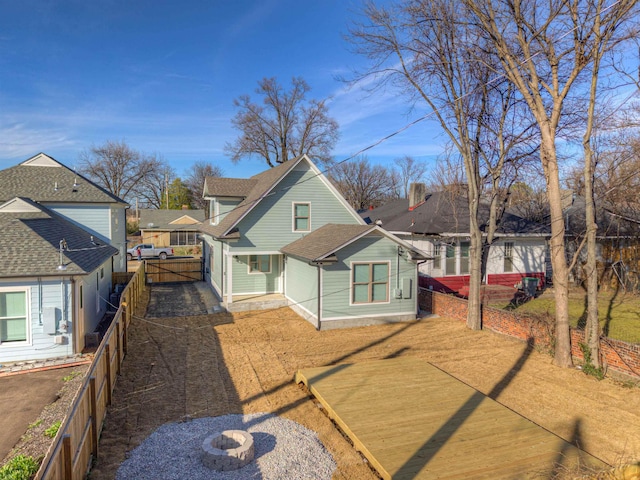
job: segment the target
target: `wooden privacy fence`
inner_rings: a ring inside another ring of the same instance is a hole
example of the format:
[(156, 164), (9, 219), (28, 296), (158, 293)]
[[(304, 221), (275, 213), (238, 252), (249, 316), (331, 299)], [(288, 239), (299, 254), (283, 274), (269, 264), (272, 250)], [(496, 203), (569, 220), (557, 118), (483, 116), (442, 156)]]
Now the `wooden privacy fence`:
[(197, 258), (193, 259), (189, 259), (145, 260), (145, 270), (148, 283), (186, 282), (199, 281), (203, 279), (202, 268), (202, 264), (201, 260)]
[(132, 317), (145, 286), (145, 266), (141, 265), (123, 291), (120, 305), (96, 352), (92, 363), (85, 376), (83, 383), (67, 413), (66, 417), (36, 474), (36, 480), (73, 480), (85, 478), (98, 451), (98, 442), (117, 377), (120, 372), (122, 362), (127, 351), (127, 340), (128, 330)]

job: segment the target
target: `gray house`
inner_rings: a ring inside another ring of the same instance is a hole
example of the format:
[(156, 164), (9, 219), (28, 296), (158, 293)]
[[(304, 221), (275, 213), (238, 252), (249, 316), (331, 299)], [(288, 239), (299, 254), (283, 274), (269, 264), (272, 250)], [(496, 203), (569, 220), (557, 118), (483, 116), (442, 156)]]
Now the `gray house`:
[(129, 204), (125, 202), (46, 154), (40, 153), (16, 166), (0, 171), (0, 203), (8, 201), (16, 197), (28, 198), (46, 207), (92, 234), (96, 238), (115, 247), (120, 253), (113, 258), (113, 272), (123, 272), (127, 271), (126, 258), (126, 224), (125, 211)]
[(227, 309), (264, 308), (287, 305), (320, 329), (415, 319), (417, 311), (417, 263), (425, 257), (406, 242), (375, 226), (367, 225), (307, 156), (303, 155), (248, 179), (207, 178), (204, 189), (205, 197), (210, 202), (209, 217), (201, 226), (204, 239), (204, 256), (206, 278)]
[(14, 198), (0, 206), (0, 363), (68, 356), (82, 352), (86, 333), (93, 332), (108, 308), (107, 302), (111, 289), (112, 260), (118, 250), (52, 210), (27, 198)]

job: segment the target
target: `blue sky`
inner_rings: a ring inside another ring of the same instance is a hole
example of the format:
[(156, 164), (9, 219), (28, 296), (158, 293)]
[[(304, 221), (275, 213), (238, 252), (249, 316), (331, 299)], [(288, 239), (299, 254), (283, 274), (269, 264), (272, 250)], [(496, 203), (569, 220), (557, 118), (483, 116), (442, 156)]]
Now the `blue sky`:
[[(361, 2), (348, 0), (179, 1), (113, 0), (92, 1), (80, 0), (22, 0), (1, 3), (0, 10), (0, 169), (8, 168), (41, 151), (73, 167), (81, 151), (109, 140), (123, 140), (136, 150), (163, 155), (181, 177), (195, 160), (211, 161), (222, 168), (226, 176), (247, 177), (268, 168), (260, 159), (244, 160), (234, 166), (223, 152), (224, 144), (238, 136), (230, 121), (235, 113), (232, 100), (242, 94), (252, 94), (262, 77), (275, 77), (285, 85), (294, 76), (301, 76), (312, 86), (311, 98), (331, 97), (330, 113), (341, 125), (341, 138), (333, 154), (340, 160), (393, 132), (426, 112), (411, 111), (405, 99), (390, 91), (367, 95), (360, 86), (351, 87), (335, 79), (351, 72), (365, 60), (351, 53), (343, 37)], [(393, 159), (407, 154), (432, 163), (446, 141), (434, 123), (422, 122), (367, 153), (370, 161), (389, 164)]]

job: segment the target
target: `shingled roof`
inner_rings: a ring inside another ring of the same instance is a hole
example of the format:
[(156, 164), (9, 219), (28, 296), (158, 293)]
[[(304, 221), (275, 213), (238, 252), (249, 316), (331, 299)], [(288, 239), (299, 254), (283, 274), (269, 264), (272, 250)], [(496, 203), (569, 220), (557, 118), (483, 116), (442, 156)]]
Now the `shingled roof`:
[(411, 255), (413, 259), (425, 259), (422, 253), (402, 240), (386, 232), (379, 227), (375, 225), (335, 224), (327, 224), (280, 249), (282, 253), (303, 259), (312, 262), (330, 261), (335, 254), (340, 250), (360, 238), (373, 232), (391, 239), (411, 251)]
[(280, 252), (310, 261), (318, 261), (331, 255), (346, 245), (374, 230), (375, 226), (371, 225), (327, 224), (282, 248)]
[[(199, 226), (198, 223), (204, 221), (205, 217), (204, 210), (169, 210), (147, 209), (140, 209), (140, 229), (145, 230), (151, 228), (155, 230), (169, 230), (173, 231), (184, 230), (198, 230)], [(194, 222), (188, 221), (188, 218), (182, 218), (187, 217), (193, 218)], [(152, 223), (152, 227), (148, 226)]]
[(255, 179), (226, 178), (220, 177), (206, 177), (205, 181), (204, 194), (205, 197), (222, 197), (245, 198), (251, 191), (256, 183)]
[[(92, 241), (91, 234), (61, 217), (45, 207), (26, 198), (14, 198), (0, 206), (0, 278), (36, 276), (51, 276), (87, 274), (93, 271), (118, 252), (116, 248), (98, 241)], [(65, 269), (59, 271), (60, 259), (60, 240), (67, 242), (63, 252), (62, 261)]]
[[(468, 204), (466, 197), (445, 191), (440, 191), (427, 194), (424, 201), (409, 209), (409, 199), (401, 199), (390, 202), (378, 208), (364, 212), (360, 215), (369, 223), (377, 223), (390, 232), (399, 233), (415, 233), (431, 235), (459, 235), (468, 234), (470, 229)], [(546, 235), (550, 232), (548, 227), (525, 219), (506, 211), (497, 230), (498, 235), (513, 236), (537, 236)], [(483, 203), (480, 206), (481, 230), (486, 230), (489, 214), (489, 206)]]
[(43, 153), (39, 153), (19, 165), (0, 171), (0, 202), (5, 202), (16, 197), (26, 197), (38, 202), (85, 203), (117, 203), (126, 205), (126, 202), (97, 185), (51, 157)]
[[(247, 192), (243, 201), (226, 215), (219, 224), (214, 226), (203, 223), (200, 228), (201, 231), (219, 238), (230, 234), (239, 221), (286, 176), (286, 174), (294, 168), (304, 159), (308, 160), (306, 156), (302, 155), (256, 175), (247, 180), (246, 186), (253, 185), (251, 189)], [(217, 185), (222, 186), (226, 179), (222, 178), (216, 178), (215, 182), (211, 184), (212, 187)], [(209, 194), (211, 196), (221, 195), (216, 191), (210, 189)], [(234, 181), (239, 179), (230, 179)]]

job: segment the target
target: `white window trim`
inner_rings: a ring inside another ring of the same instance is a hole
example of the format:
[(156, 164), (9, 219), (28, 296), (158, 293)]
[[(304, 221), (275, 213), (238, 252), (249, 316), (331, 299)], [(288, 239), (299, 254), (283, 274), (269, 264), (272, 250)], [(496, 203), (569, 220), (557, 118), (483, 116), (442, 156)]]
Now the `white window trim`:
[[(511, 241), (505, 241), (503, 245), (503, 273), (513, 273), (516, 271), (515, 266), (515, 242)], [(510, 258), (511, 262), (511, 270), (507, 271), (505, 267), (507, 258)], [(507, 255), (507, 246), (510, 246), (509, 250), (510, 256)]]
[[(273, 256), (269, 254), (248, 254), (247, 265), (247, 271), (249, 275), (271, 274), (272, 273), (273, 265)], [(257, 257), (264, 256), (268, 256), (269, 260), (269, 267), (268, 271), (259, 271), (261, 270), (252, 271), (251, 266), (251, 256), (255, 256)]]
[(32, 345), (31, 304), (31, 287), (23, 286), (17, 287), (0, 287), (0, 293), (9, 292), (26, 292), (26, 341), (4, 342), (0, 342), (0, 349), (3, 348), (30, 346)]
[[(305, 201), (297, 201), (292, 203), (292, 232), (311, 232), (311, 211), (312, 207), (311, 202)], [(296, 229), (296, 205), (308, 205), (308, 211), (309, 209), (308, 218), (308, 229), (304, 230), (300, 229)]]
[[(350, 262), (349, 281), (349, 306), (381, 305), (390, 304), (391, 302), (391, 293), (390, 289), (391, 281), (391, 262), (388, 260), (384, 261), (376, 260), (371, 260), (369, 261), (354, 261)], [(369, 265), (374, 264), (387, 264), (388, 268), (387, 287), (387, 300), (383, 302), (354, 302), (353, 287), (354, 284), (353, 279), (354, 265), (363, 264)]]

